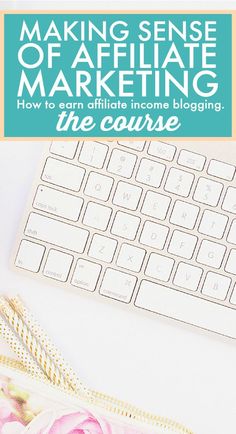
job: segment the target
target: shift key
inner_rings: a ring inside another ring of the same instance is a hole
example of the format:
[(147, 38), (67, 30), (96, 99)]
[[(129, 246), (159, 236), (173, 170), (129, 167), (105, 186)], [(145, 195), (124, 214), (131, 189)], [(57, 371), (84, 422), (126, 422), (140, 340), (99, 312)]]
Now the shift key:
[(25, 235), (30, 237), (36, 239), (70, 250), (75, 252), (82, 253), (85, 247), (89, 233), (87, 230), (52, 219), (36, 213), (31, 213), (27, 222), (25, 230)]

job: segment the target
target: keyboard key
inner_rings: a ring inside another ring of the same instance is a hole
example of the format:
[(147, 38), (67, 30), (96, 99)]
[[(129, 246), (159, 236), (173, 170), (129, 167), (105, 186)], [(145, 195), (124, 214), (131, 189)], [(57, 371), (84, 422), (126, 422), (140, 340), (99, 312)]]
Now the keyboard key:
[(220, 268), (221, 265), (225, 254), (226, 248), (225, 246), (211, 241), (205, 240), (203, 240), (200, 247), (197, 258), (197, 262), (201, 263), (202, 264), (207, 265), (210, 267), (216, 268)]
[(151, 253), (145, 270), (145, 274), (150, 277), (156, 279), (167, 282), (169, 280), (175, 261), (171, 258), (166, 257), (159, 254), (153, 253)]
[(148, 153), (153, 156), (168, 161), (173, 161), (176, 151), (176, 147), (173, 145), (158, 141), (151, 141), (149, 146)]
[(72, 159), (76, 156), (75, 155), (78, 145), (78, 141), (55, 141), (57, 140), (53, 141), (50, 148), (50, 152), (57, 155), (64, 157), (65, 158)]
[(109, 162), (107, 170), (112, 173), (122, 177), (129, 178), (131, 177), (136, 163), (137, 158), (138, 157), (133, 154), (119, 150), (120, 149), (114, 149), (112, 152)]
[(42, 176), (42, 180), (49, 183), (71, 190), (75, 191), (79, 191), (85, 174), (85, 170), (83, 168), (49, 157), (46, 162), (43, 172)]
[(198, 171), (202, 171), (204, 167), (206, 159), (206, 157), (202, 155), (192, 152), (185, 150), (181, 150), (178, 160), (178, 164), (188, 168), (193, 169)]
[[(235, 338), (236, 334), (236, 314), (234, 309), (226, 308), (225, 307), (207, 300), (202, 299), (191, 294), (187, 294), (162, 285), (143, 280), (141, 284), (135, 303), (136, 306), (162, 315), (195, 325), (208, 330), (213, 330), (218, 333)], [(232, 298), (232, 302), (234, 302), (236, 298)]]
[(164, 220), (165, 219), (171, 202), (171, 198), (165, 195), (159, 193), (155, 193), (149, 190), (146, 194), (142, 207), (141, 212), (146, 215), (162, 220)]
[(102, 261), (110, 263), (113, 259), (117, 245), (117, 241), (114, 239), (110, 238), (97, 234), (96, 233), (93, 237), (92, 242), (90, 246), (88, 254), (89, 256)]
[(69, 273), (73, 260), (73, 256), (53, 249), (52, 248), (49, 252), (44, 268), (43, 273), (45, 276), (59, 281), (66, 282), (68, 278)]
[(193, 197), (195, 201), (212, 206), (217, 206), (217, 205), (219, 201), (223, 186), (222, 184), (215, 181), (213, 181), (209, 179), (201, 177), (198, 181), (196, 189)]
[(93, 291), (97, 288), (96, 287), (100, 273), (102, 268), (101, 265), (82, 259), (78, 259), (73, 275), (71, 282), (72, 285), (75, 286), (79, 287), (88, 291)]
[(177, 200), (175, 203), (170, 219), (170, 222), (176, 225), (189, 229), (193, 229), (196, 223), (197, 218), (199, 213), (199, 207), (196, 206), (188, 203)]
[(227, 190), (223, 203), (222, 208), (223, 210), (236, 214), (236, 188), (230, 187)]
[(234, 249), (231, 250), (226, 263), (225, 270), (228, 272), (236, 275), (236, 250)]
[(103, 201), (107, 201), (109, 197), (113, 184), (114, 181), (113, 178), (93, 172), (90, 172), (84, 192), (85, 194), (86, 195), (99, 199)]
[(98, 142), (102, 144), (108, 145), (109, 148), (112, 144), (113, 145), (117, 144), (117, 140), (102, 138), (99, 139), (98, 137), (97, 142)]
[(22, 240), (17, 254), (15, 262), (16, 266), (35, 273), (39, 271), (40, 267), (44, 254), (45, 251), (45, 247), (39, 244), (25, 240)]
[(235, 173), (235, 166), (216, 160), (212, 159), (214, 160), (211, 160), (207, 171), (210, 175), (229, 181), (232, 181)]
[(88, 231), (78, 227), (67, 224), (35, 213), (31, 213), (27, 222), (25, 230), (25, 234), (30, 237), (70, 250), (80, 253), (84, 251), (88, 236)]
[(136, 277), (129, 274), (112, 269), (108, 268), (105, 273), (100, 289), (100, 294), (104, 295), (111, 298), (127, 303), (129, 303), (131, 299), (136, 283)]
[(136, 236), (140, 223), (141, 219), (139, 217), (126, 213), (119, 211), (116, 214), (111, 230), (111, 233), (118, 236), (131, 240), (134, 240)]
[(98, 229), (105, 231), (107, 227), (112, 213), (112, 209), (103, 205), (92, 202), (89, 202), (87, 206), (83, 220), (84, 225)]
[(131, 184), (121, 181), (119, 182), (118, 182), (113, 201), (114, 204), (130, 210), (136, 210), (142, 193), (142, 188)]
[(234, 288), (230, 301), (230, 303), (231, 303), (236, 305), (236, 285), (235, 283)]
[(191, 259), (193, 255), (197, 242), (197, 237), (193, 235), (191, 235), (181, 231), (175, 230), (173, 233), (168, 249), (168, 252), (180, 257), (188, 259)]
[(172, 168), (171, 168), (168, 175), (166, 183), (164, 189), (168, 192), (173, 193), (180, 196), (187, 197), (189, 196), (190, 192), (194, 179), (194, 175), (190, 173), (178, 169)]
[(104, 164), (108, 150), (108, 146), (94, 141), (85, 141), (82, 146), (81, 151), (79, 157), (79, 162), (86, 165), (97, 168), (101, 168), (105, 165)]
[(138, 272), (140, 271), (142, 266), (146, 251), (143, 249), (124, 243), (121, 247), (117, 260), (117, 265), (123, 268), (125, 268), (131, 271)]
[(208, 235), (215, 238), (221, 239), (223, 236), (228, 221), (228, 217), (222, 214), (217, 213), (209, 210), (205, 210), (202, 217), (198, 231), (203, 234)]
[(140, 238), (140, 243), (158, 249), (162, 250), (163, 249), (169, 232), (169, 228), (166, 226), (148, 221), (146, 221), (143, 228)]
[(37, 192), (34, 200), (33, 207), (42, 211), (73, 221), (77, 221), (79, 217), (82, 207), (83, 203), (83, 199), (79, 198), (79, 197), (62, 192), (42, 185), (40, 185), (37, 190)]
[(126, 141), (118, 140), (118, 144), (125, 147), (139, 151), (143, 151), (145, 145), (145, 141)]
[(165, 165), (145, 158), (144, 157), (141, 161), (136, 177), (136, 180), (141, 183), (144, 184), (154, 187), (158, 187), (162, 184), (161, 183), (165, 170)]
[(227, 239), (228, 242), (234, 244), (236, 244), (236, 220), (235, 218), (232, 222), (229, 233)]
[(231, 283), (231, 279), (228, 277), (215, 273), (211, 272), (208, 272), (202, 288), (202, 293), (219, 300), (225, 300), (226, 297)]
[(200, 280), (203, 273), (203, 271), (201, 268), (182, 262), (180, 262), (177, 269), (173, 282), (176, 286), (193, 291), (196, 291), (199, 285)]

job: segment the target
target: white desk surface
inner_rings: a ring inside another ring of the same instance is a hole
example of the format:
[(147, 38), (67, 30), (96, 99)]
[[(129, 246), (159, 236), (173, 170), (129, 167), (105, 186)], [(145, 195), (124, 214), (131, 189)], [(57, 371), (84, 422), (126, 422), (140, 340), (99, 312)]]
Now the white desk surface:
[[(9, 269), (9, 258), (21, 216), (42, 149), (42, 143), (25, 142), (6, 142), (0, 144), (0, 291), (8, 294), (19, 293), (41, 322), (65, 356), (88, 385), (115, 396), (155, 413), (174, 418), (192, 428), (195, 434), (235, 434), (236, 418), (236, 342), (202, 332), (192, 328), (152, 316), (148, 317), (141, 314), (128, 313), (117, 306), (96, 302), (83, 296), (70, 293), (54, 287), (52, 282), (40, 283), (30, 278), (25, 278)], [(8, 348), (0, 341), (1, 347), (6, 352)]]

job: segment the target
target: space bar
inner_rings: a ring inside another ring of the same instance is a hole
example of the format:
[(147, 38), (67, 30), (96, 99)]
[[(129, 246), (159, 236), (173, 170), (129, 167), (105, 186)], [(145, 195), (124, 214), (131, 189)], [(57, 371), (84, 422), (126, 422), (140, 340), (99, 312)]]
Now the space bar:
[(144, 280), (141, 283), (140, 288), (135, 301), (136, 306), (144, 309), (194, 325), (221, 334), (234, 338), (236, 338), (236, 310), (200, 298), (193, 295), (184, 293), (174, 289), (166, 287), (162, 285)]

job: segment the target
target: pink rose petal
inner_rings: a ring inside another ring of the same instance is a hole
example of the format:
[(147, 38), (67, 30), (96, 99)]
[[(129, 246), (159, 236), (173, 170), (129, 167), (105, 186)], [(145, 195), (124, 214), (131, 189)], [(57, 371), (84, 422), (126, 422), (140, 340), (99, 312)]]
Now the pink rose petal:
[(9, 417), (12, 412), (12, 408), (10, 404), (10, 403), (3, 399), (0, 399), (0, 420), (4, 419), (8, 417)]
[(1, 434), (23, 434), (24, 426), (24, 425), (19, 422), (8, 422), (4, 424), (1, 430)]
[(81, 434), (85, 433), (92, 434), (103, 434), (99, 422), (88, 413), (80, 412), (72, 413), (63, 416), (57, 420), (55, 422), (50, 429), (49, 434), (67, 434), (72, 433), (76, 429), (80, 429)]

